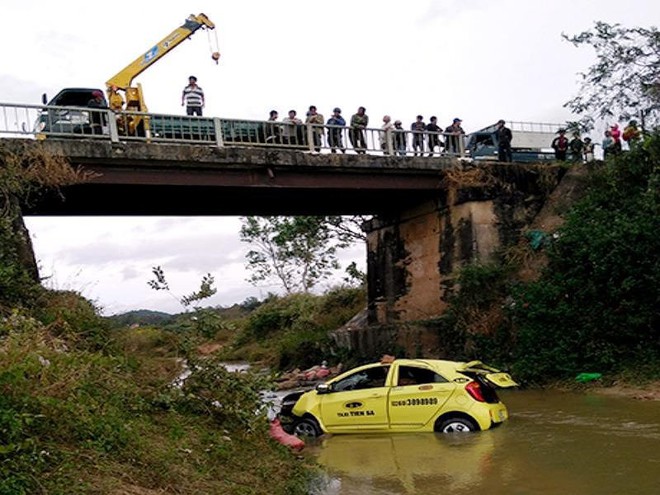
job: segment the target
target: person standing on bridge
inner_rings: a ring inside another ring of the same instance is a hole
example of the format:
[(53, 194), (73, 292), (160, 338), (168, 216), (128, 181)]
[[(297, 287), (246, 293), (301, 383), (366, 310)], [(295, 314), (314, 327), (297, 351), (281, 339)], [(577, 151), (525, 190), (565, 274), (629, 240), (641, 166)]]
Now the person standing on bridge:
[(186, 105), (186, 114), (190, 116), (195, 115), (202, 116), (202, 110), (205, 105), (205, 100), (202, 88), (197, 85), (197, 78), (194, 76), (189, 76), (189, 84), (184, 89), (182, 93), (181, 104), (182, 106)]
[(412, 141), (412, 145), (414, 156), (418, 156), (418, 150), (421, 157), (424, 151), (424, 133), (426, 129), (426, 125), (423, 121), (423, 116), (417, 114), (416, 121), (411, 124), (411, 130), (413, 134)]
[(98, 109), (90, 112), (90, 126), (92, 134), (103, 134), (103, 127), (107, 125), (107, 117), (105, 113), (99, 110), (108, 108), (104, 98), (103, 92), (99, 90), (94, 90), (92, 93), (92, 98), (88, 101), (87, 106), (91, 108)]
[(498, 161), (503, 162), (512, 162), (512, 150), (511, 146), (512, 138), (512, 131), (505, 126), (505, 121), (501, 119), (496, 123), (496, 138), (498, 149)]
[(394, 142), (396, 154), (400, 156), (405, 156), (407, 147), (407, 140), (406, 131), (402, 128), (402, 124), (401, 120), (396, 120), (394, 123), (394, 130), (393, 128), (394, 136)]
[(462, 153), (464, 148), (461, 142), (465, 133), (461, 125), (463, 121), (459, 118), (454, 118), (452, 124), (445, 129), (445, 133), (449, 135), (446, 138), (446, 148), (449, 153), (458, 154)]
[(383, 124), (379, 133), (379, 140), (381, 148), (386, 155), (393, 154), (394, 149), (393, 142), (393, 130), (394, 126), (389, 115), (385, 115), (383, 118)]
[(592, 141), (590, 137), (585, 137), (584, 140), (583, 155), (584, 153), (584, 160), (587, 164), (593, 162), (595, 158), (594, 153), (595, 145)]
[(280, 130), (280, 125), (276, 123), (279, 115), (276, 110), (271, 110), (269, 114), (268, 123), (266, 126), (265, 139), (266, 144), (281, 144)]
[(426, 125), (426, 130), (429, 132), (428, 137), (429, 152), (429, 157), (432, 157), (437, 146), (441, 152), (441, 148), (442, 144), (440, 140), (439, 133), (443, 131), (437, 124), (437, 117), (433, 115), (430, 119), (430, 123)]
[(341, 115), (341, 110), (339, 107), (335, 107), (332, 116), (327, 120), (328, 132), (328, 143), (331, 149), (331, 153), (336, 153), (337, 147), (343, 153), (347, 152), (343, 144), (342, 139), (343, 128), (346, 124), (345, 120)]
[(584, 143), (580, 137), (579, 132), (573, 131), (573, 137), (569, 143), (569, 149), (571, 153), (571, 160), (576, 163), (581, 163), (583, 158), (583, 153)]
[(366, 114), (366, 108), (361, 106), (360, 106), (355, 114), (351, 117), (349, 137), (352, 145), (358, 154), (366, 154), (367, 145), (365, 131), (368, 125), (369, 118)]
[(300, 138), (300, 134), (299, 130), (302, 126), (302, 122), (297, 116), (297, 112), (294, 110), (289, 110), (288, 115), (282, 122), (286, 125), (283, 126), (284, 144), (296, 146), (302, 144), (302, 140), (298, 138)]
[(314, 145), (315, 152), (320, 152), (320, 148), (322, 144), (322, 138), (324, 131), (323, 127), (324, 123), (324, 119), (323, 115), (318, 113), (316, 106), (312, 105), (309, 109), (306, 120), (306, 124), (311, 127), (311, 133)]
[(562, 128), (558, 130), (559, 136), (555, 137), (552, 142), (551, 146), (554, 150), (555, 154), (555, 158), (560, 161), (566, 161), (569, 144), (568, 138), (565, 135), (566, 131)]

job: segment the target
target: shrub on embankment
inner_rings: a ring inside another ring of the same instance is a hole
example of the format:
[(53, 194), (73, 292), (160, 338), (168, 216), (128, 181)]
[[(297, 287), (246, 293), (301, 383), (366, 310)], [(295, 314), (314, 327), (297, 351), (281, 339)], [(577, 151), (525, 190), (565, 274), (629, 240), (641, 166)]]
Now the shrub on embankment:
[(352, 287), (334, 287), (321, 296), (309, 294), (294, 294), (282, 297), (276, 296), (269, 297), (238, 324), (239, 328), (230, 344), (224, 351), (225, 358), (260, 361), (281, 371), (298, 367), (303, 369), (319, 364), (324, 360), (339, 361), (338, 351), (329, 334), (345, 323), (366, 306), (366, 296), (364, 288)]
[[(258, 392), (268, 385), (263, 378), (248, 374), (229, 373), (217, 360), (184, 355), (176, 339), (157, 329), (135, 329), (137, 336), (111, 330), (89, 302), (70, 292), (43, 292), (39, 309), (18, 309), (0, 314), (0, 495), (119, 493), (172, 493), (183, 494), (216, 493), (246, 494), (257, 493), (306, 493), (307, 472), (303, 464), (268, 436), (265, 414), (254, 414), (262, 405)], [(173, 386), (173, 380), (181, 370), (175, 352), (188, 359), (190, 375), (181, 386)]]
[(627, 368), (639, 368), (660, 360), (660, 135), (656, 134), (629, 151), (607, 161), (592, 173), (590, 186), (584, 199), (574, 206), (548, 250), (548, 265), (539, 281), (516, 288), (512, 315), (516, 338), (514, 360), (518, 372), (531, 377), (567, 377), (583, 371), (617, 372)]
[(524, 282), (515, 277), (517, 266), (510, 264), (468, 267), (459, 277), (460, 292), (453, 297), (452, 304), (441, 326), (443, 332), (462, 340), (455, 347), (464, 353), (461, 357), (487, 359), (510, 367), (518, 379), (539, 382), (572, 377), (581, 372), (621, 373), (630, 370), (641, 370), (652, 378), (660, 375), (660, 144), (660, 136), (655, 134), (631, 150), (593, 166), (585, 196), (565, 215), (565, 223), (545, 243), (546, 264), (536, 281)]

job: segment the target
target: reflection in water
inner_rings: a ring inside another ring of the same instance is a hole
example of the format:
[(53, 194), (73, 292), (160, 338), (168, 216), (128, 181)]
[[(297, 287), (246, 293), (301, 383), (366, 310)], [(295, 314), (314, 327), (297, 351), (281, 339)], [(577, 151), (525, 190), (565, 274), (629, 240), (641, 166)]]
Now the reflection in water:
[(441, 475), (443, 490), (460, 490), (479, 486), (483, 472), (489, 467), (494, 447), (493, 438), (489, 435), (463, 435), (446, 438), (440, 434), (417, 433), (403, 433), (387, 435), (352, 435), (336, 436), (326, 439), (321, 443), (318, 461), (336, 475), (350, 484), (351, 478), (356, 478), (370, 487), (370, 491), (365, 491), (363, 487), (359, 493), (417, 493), (417, 489), (424, 486), (432, 486)]
[(511, 420), (500, 428), (463, 436), (448, 436), (436, 434), (377, 434), (328, 436), (308, 448), (327, 472), (330, 484), (320, 493), (327, 495), (361, 494), (368, 495), (487, 493), (491, 495), (573, 494), (580, 495), (604, 494), (647, 495), (660, 493), (660, 403), (558, 392), (511, 391), (501, 394), (511, 413)]

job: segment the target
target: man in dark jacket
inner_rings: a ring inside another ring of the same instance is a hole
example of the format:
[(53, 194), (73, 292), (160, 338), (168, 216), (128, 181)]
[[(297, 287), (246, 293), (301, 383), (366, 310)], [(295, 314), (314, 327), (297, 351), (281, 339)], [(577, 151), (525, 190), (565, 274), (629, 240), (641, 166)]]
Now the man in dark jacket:
[(417, 114), (416, 121), (411, 124), (412, 138), (412, 145), (414, 153), (414, 157), (418, 155), (423, 156), (424, 146), (424, 133), (426, 129), (426, 125), (423, 121), (423, 116)]
[(443, 130), (437, 124), (437, 116), (431, 116), (429, 125), (428, 123), (425, 129), (429, 132), (428, 137), (429, 152), (430, 150), (429, 156), (433, 156), (436, 147), (440, 148), (442, 145), (439, 135)]
[(459, 118), (454, 118), (452, 124), (445, 129), (446, 141), (445, 139), (446, 151), (451, 154), (460, 154), (464, 151), (463, 142), (465, 132), (461, 125), (463, 121)]
[(569, 142), (567, 137), (565, 135), (566, 132), (564, 128), (558, 130), (558, 136), (552, 140), (551, 146), (554, 150), (555, 154), (555, 158), (560, 161), (566, 161)]
[[(90, 126), (92, 134), (103, 134), (103, 127), (107, 125), (107, 117), (104, 112), (93, 110), (90, 114)], [(103, 93), (99, 90), (94, 90), (92, 93), (92, 98), (88, 101), (87, 106), (94, 109), (108, 109), (107, 105), (105, 101)]]
[(512, 162), (512, 148), (511, 150), (512, 133), (510, 129), (505, 126), (505, 121), (501, 119), (497, 122), (496, 134), (498, 149), (498, 161), (503, 162)]

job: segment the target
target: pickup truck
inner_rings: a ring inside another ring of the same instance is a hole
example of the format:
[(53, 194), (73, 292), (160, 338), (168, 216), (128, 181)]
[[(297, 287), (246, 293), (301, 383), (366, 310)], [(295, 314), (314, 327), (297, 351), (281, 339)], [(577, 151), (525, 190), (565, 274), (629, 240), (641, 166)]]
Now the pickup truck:
[[(513, 137), (512, 142), (512, 162), (546, 162), (555, 160), (554, 150), (549, 146), (555, 135), (555, 130), (562, 126), (558, 124), (538, 124), (518, 122), (510, 122)], [(498, 161), (498, 148), (496, 131), (498, 127), (494, 124), (483, 129), (473, 132), (467, 136), (466, 150), (472, 159), (478, 161)]]
[[(87, 105), (93, 98), (94, 91), (102, 91), (94, 88), (69, 88), (61, 91), (51, 100), (47, 104), (47, 98), (45, 94), (41, 97), (43, 104), (47, 106), (40, 114), (35, 125), (35, 134), (44, 137), (49, 134), (74, 137), (81, 135), (102, 134), (109, 134), (105, 115), (101, 115), (103, 108), (92, 108)], [(100, 127), (93, 125), (95, 120), (101, 123)], [(104, 95), (102, 105), (107, 106), (107, 102)], [(94, 112), (98, 114), (98, 120), (93, 117)]]

